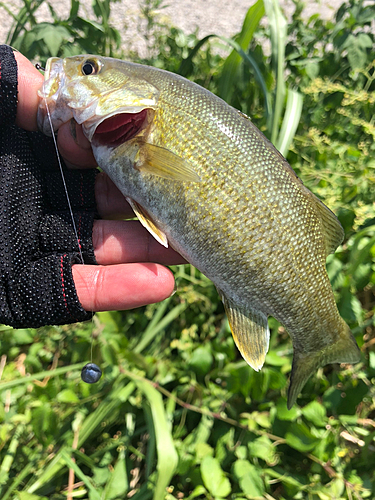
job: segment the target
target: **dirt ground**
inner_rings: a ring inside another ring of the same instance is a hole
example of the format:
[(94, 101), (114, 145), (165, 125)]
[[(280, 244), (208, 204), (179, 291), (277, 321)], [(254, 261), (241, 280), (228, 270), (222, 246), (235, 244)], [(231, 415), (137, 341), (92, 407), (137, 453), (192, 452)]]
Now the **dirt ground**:
[[(232, 36), (240, 31), (244, 17), (249, 7), (253, 4), (255, 0), (233, 0), (226, 2), (220, 2), (216, 0), (165, 0), (166, 7), (159, 11), (166, 21), (183, 29), (185, 33), (192, 33), (198, 28), (200, 37), (213, 33), (228, 37)], [(121, 31), (124, 46), (143, 50), (143, 39), (138, 35), (137, 27), (141, 19), (139, 7), (140, 0), (122, 0), (112, 5), (112, 17), (111, 21), (115, 27)], [(317, 12), (327, 18), (331, 17), (343, 0), (320, 0), (316, 1), (306, 2), (307, 6), (304, 13), (306, 18)], [(0, 8), (0, 43), (4, 43), (8, 32), (12, 24), (12, 18), (6, 13), (4, 9)], [(48, 0), (60, 17), (67, 17), (70, 6), (70, 0)], [(45, 2), (37, 12), (37, 20), (42, 21), (51, 19), (48, 8)], [(91, 0), (81, 0), (81, 8), (80, 15), (91, 18)], [(20, 0), (2, 0), (14, 13), (24, 3)], [(288, 17), (293, 12), (294, 6), (292, 0), (282, 0), (282, 4)]]

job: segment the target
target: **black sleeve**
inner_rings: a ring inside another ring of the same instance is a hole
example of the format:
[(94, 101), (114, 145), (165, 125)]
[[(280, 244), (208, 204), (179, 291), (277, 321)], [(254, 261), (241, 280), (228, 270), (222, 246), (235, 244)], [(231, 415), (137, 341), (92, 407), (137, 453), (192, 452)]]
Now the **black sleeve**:
[[(11, 48), (0, 44), (0, 322), (15, 327), (37, 327), (49, 324), (66, 324), (90, 319), (93, 314), (83, 309), (78, 299), (72, 276), (71, 265), (80, 262), (78, 243), (72, 225), (72, 221), (52, 139), (38, 132), (26, 132), (15, 125), (17, 101), (17, 65)], [(64, 167), (64, 173), (80, 244), (85, 264), (95, 264), (92, 236), (93, 221), (97, 216), (94, 192), (95, 178), (98, 170), (69, 170)]]

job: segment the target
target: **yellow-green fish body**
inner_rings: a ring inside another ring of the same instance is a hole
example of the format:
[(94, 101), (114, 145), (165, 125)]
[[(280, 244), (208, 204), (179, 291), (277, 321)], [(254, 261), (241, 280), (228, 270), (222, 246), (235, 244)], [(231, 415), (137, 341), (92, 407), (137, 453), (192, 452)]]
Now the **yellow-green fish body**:
[[(98, 165), (109, 175), (128, 200), (141, 221), (162, 244), (170, 245), (214, 282), (224, 303), (235, 342), (247, 362), (257, 371), (262, 367), (268, 348), (269, 334), (267, 318), (270, 314), (283, 324), (292, 338), (294, 349), (293, 367), (287, 405), (292, 406), (308, 377), (319, 367), (329, 363), (359, 361), (359, 351), (349, 328), (339, 315), (325, 267), (326, 258), (343, 240), (343, 231), (336, 217), (304, 186), (286, 161), (246, 116), (203, 88), (177, 75), (150, 67), (112, 59), (86, 55), (49, 61), (42, 95), (48, 101), (55, 128), (72, 117), (82, 124), (84, 132), (91, 142)], [(42, 101), (40, 115), (40, 129), (49, 132)]]

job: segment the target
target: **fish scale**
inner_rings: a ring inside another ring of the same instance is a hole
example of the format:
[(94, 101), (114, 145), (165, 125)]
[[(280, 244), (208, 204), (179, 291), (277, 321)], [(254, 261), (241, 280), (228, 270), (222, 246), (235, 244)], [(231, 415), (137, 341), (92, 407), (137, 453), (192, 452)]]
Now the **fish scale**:
[[(93, 151), (98, 164), (112, 179), (128, 200), (142, 223), (162, 245), (170, 245), (214, 282), (223, 301), (235, 342), (245, 360), (257, 371), (262, 367), (268, 349), (269, 333), (267, 318), (271, 315), (283, 324), (292, 338), (294, 353), (291, 379), (288, 396), (288, 408), (292, 406), (308, 378), (319, 367), (329, 363), (359, 361), (359, 351), (349, 328), (339, 315), (325, 267), (326, 256), (342, 242), (344, 232), (334, 214), (306, 189), (283, 157), (252, 123), (249, 118), (203, 88), (177, 75), (153, 68), (99, 56), (85, 55), (62, 59), (48, 60), (44, 86), (40, 93), (48, 101), (55, 128), (72, 117), (82, 124), (84, 133), (92, 143)], [(95, 129), (109, 117), (141, 113), (139, 121), (125, 118), (122, 125), (131, 139), (114, 146), (102, 139), (112, 131), (113, 118), (105, 135), (95, 134)], [(41, 129), (48, 133), (42, 101), (38, 118)]]

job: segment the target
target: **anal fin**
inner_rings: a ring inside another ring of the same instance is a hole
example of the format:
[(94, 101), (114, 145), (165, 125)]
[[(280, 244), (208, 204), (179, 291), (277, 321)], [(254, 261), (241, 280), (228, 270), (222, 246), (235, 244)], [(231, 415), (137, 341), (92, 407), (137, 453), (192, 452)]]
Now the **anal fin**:
[(270, 335), (267, 316), (255, 309), (250, 307), (244, 308), (238, 306), (230, 300), (219, 290), (225, 308), (234, 340), (241, 354), (245, 360), (254, 370), (259, 371), (263, 366), (269, 345), (269, 337)]
[(168, 241), (165, 233), (158, 228), (157, 227), (150, 216), (147, 211), (143, 209), (143, 207), (127, 196), (126, 199), (130, 205), (137, 217), (141, 223), (152, 235), (160, 244), (167, 248), (168, 248)]

